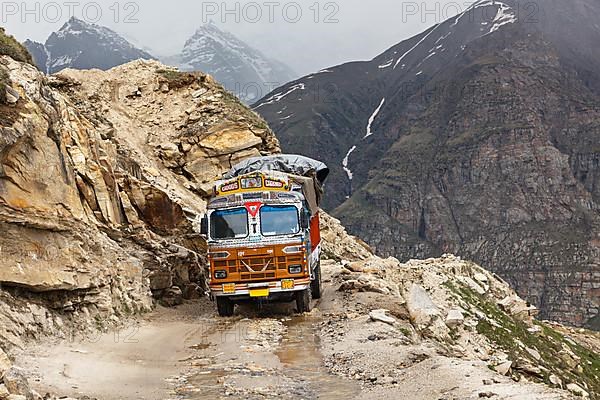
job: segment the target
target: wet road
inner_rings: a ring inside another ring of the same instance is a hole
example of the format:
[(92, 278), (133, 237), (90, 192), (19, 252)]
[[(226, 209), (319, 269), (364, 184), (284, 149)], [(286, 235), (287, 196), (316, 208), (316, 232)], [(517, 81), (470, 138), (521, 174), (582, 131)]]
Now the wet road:
[(329, 399), (354, 398), (360, 390), (357, 384), (331, 374), (325, 369), (320, 351), (320, 342), (316, 330), (320, 321), (318, 316), (297, 316), (290, 312), (283, 312), (276, 308), (266, 308), (257, 313), (249, 307), (241, 310), (242, 317), (222, 320), (205, 332), (204, 339), (198, 346), (199, 350), (190, 361), (197, 364), (197, 368), (192, 367), (186, 375), (185, 384), (179, 387), (177, 393), (186, 399), (223, 398), (265, 399), (273, 397), (295, 399)]

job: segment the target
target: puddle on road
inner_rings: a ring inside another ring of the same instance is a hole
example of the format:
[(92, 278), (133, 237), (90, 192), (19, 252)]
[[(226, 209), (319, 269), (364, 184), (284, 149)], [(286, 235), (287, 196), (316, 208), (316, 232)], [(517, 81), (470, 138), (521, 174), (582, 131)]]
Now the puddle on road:
[(360, 391), (359, 386), (354, 382), (342, 378), (329, 373), (323, 363), (323, 359), (320, 349), (320, 341), (315, 327), (318, 320), (308, 317), (294, 317), (283, 323), (287, 328), (287, 333), (282, 340), (278, 349), (275, 353), (283, 364), (285, 374), (292, 377), (297, 377), (308, 386), (304, 388), (308, 397), (302, 397), (326, 400), (335, 400), (343, 398), (355, 398)]
[[(212, 360), (208, 365), (199, 367), (187, 380), (187, 384), (178, 391), (185, 399), (222, 398), (234, 399), (238, 398), (251, 399), (257, 398), (309, 399), (336, 400), (342, 398), (355, 398), (360, 392), (359, 384), (329, 373), (323, 363), (323, 359), (320, 349), (320, 341), (316, 331), (317, 318), (296, 316), (292, 317), (278, 317), (270, 316), (263, 319), (262, 315), (221, 325), (215, 335), (207, 338), (211, 345), (208, 358)], [(244, 335), (238, 340), (223, 341), (222, 338), (234, 332), (247, 332), (245, 324), (264, 324), (277, 324), (284, 334), (279, 340), (275, 340), (276, 334), (267, 341), (271, 349), (252, 348), (252, 342)]]

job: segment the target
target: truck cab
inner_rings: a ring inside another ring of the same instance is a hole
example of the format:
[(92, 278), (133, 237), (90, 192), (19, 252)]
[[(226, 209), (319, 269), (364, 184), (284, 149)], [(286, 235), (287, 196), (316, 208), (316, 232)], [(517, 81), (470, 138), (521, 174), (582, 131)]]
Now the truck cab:
[(311, 311), (311, 299), (321, 297), (320, 242), (319, 212), (317, 203), (319, 186), (313, 178), (273, 170), (249, 172), (242, 170), (234, 176), (215, 183), (214, 194), (209, 202), (206, 216), (202, 220), (202, 231), (208, 242), (209, 282), (211, 296), (216, 300), (219, 316), (232, 316), (236, 303), (256, 300), (273, 302), (282, 301), (295, 301), (298, 313)]

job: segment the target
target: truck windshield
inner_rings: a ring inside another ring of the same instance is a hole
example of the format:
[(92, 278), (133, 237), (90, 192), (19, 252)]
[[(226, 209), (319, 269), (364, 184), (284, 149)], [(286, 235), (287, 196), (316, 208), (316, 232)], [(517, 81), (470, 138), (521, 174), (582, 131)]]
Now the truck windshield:
[(264, 236), (271, 236), (295, 234), (299, 232), (299, 220), (297, 208), (293, 206), (269, 206), (265, 205), (260, 209), (261, 223), (261, 231)]
[(214, 211), (210, 217), (210, 228), (211, 238), (215, 239), (219, 239), (242, 238), (248, 236), (247, 212), (245, 208), (235, 208), (237, 209)]

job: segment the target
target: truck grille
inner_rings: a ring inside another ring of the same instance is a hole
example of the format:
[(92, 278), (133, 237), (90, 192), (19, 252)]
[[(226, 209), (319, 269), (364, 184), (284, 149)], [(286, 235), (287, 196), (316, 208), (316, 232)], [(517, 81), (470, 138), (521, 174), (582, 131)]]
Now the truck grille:
[(239, 273), (241, 281), (250, 280), (269, 279), (276, 278), (276, 271), (287, 271), (288, 265), (298, 264), (302, 264), (303, 260), (303, 256), (292, 256), (288, 257), (256, 257), (242, 258), (235, 260), (214, 260), (214, 269), (226, 269), (229, 275)]

